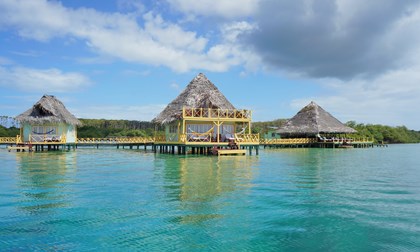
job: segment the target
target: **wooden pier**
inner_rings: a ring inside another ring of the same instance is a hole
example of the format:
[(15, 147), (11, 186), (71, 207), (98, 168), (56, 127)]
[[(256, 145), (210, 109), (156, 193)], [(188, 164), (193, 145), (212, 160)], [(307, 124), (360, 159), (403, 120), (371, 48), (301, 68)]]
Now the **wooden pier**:
[[(144, 150), (150, 149), (156, 153), (163, 153), (183, 155), (210, 155), (214, 154), (216, 149), (222, 153), (229, 153), (236, 154), (228, 142), (165, 142), (160, 139), (152, 137), (127, 137), (105, 138), (78, 138), (76, 143), (45, 142), (21, 143), (16, 141), (20, 138), (14, 137), (0, 137), (0, 144), (8, 145), (8, 150), (24, 151), (28, 150), (39, 151), (43, 151), (66, 150), (75, 149), (79, 147), (91, 147), (99, 149), (101, 147), (115, 147), (118, 149), (137, 149), (144, 148)], [(367, 138), (355, 139), (351, 141), (338, 140), (321, 142), (314, 138), (300, 138), (278, 139), (262, 139), (258, 142), (253, 138), (248, 139), (242, 138), (237, 141), (237, 150), (238, 154), (247, 153), (252, 156), (253, 150), (258, 156), (260, 146), (267, 148), (350, 148), (367, 148), (377, 146), (372, 139)]]
[(333, 139), (322, 141), (316, 138), (287, 138), (283, 139), (270, 139), (262, 140), (260, 144), (264, 146), (264, 148), (307, 148), (311, 147), (324, 148), (369, 148), (375, 146), (373, 138), (341, 138)]
[(152, 146), (154, 143), (154, 137), (111, 137), (109, 138), (78, 138), (77, 140), (76, 147), (83, 146), (91, 146), (96, 147), (98, 150), (100, 146), (104, 147), (109, 146), (114, 146), (118, 149), (120, 148), (125, 149), (126, 147), (130, 149), (136, 148), (139, 149), (142, 147), (146, 150), (148, 146)]

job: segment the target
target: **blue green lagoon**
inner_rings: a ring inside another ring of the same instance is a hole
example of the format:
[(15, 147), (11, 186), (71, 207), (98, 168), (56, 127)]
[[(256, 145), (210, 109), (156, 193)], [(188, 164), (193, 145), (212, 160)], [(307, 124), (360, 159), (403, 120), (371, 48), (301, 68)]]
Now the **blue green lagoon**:
[(353, 149), (272, 149), (260, 150), (260, 156), (223, 157), (159, 154), (144, 150), (102, 149), (84, 148), (66, 152), (23, 153), (9, 152), (1, 146), (0, 156), (0, 251), (78, 251), (101, 250), (176, 251), (420, 251), (420, 145), (392, 145), (387, 148)]

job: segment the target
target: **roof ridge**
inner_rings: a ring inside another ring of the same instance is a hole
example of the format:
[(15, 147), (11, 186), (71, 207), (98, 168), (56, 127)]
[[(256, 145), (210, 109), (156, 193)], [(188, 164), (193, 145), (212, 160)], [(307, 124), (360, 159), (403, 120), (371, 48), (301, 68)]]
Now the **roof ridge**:
[(317, 131), (320, 132), (320, 124), (319, 122), (320, 118), (319, 107), (315, 102), (311, 101), (310, 105), (314, 106), (315, 112), (315, 122), (317, 126)]

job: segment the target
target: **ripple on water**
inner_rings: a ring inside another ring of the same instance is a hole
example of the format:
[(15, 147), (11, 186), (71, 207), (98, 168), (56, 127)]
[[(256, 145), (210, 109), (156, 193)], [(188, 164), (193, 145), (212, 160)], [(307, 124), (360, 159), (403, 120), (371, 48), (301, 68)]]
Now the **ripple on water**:
[[(0, 152), (1, 167), (0, 172), (0, 247), (6, 251), (23, 250), (82, 250), (203, 251), (214, 250), (253, 251), (415, 251), (420, 245), (420, 224), (418, 216), (420, 209), (420, 169), (417, 164), (416, 153), (420, 150), (418, 146), (401, 146), (378, 149), (353, 150), (285, 149), (260, 151), (260, 156), (234, 157), (225, 158), (192, 156), (188, 158), (134, 150), (96, 149), (85, 148), (69, 152), (28, 154)], [(398, 155), (404, 155), (404, 166), (397, 163)]]

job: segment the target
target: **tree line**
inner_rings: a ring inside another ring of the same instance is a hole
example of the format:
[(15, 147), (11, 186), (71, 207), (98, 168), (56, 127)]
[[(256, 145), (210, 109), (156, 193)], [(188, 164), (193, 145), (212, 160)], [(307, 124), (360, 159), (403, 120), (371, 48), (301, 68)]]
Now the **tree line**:
[(255, 134), (259, 133), (261, 137), (263, 135), (268, 131), (273, 129), (273, 127), (280, 127), (288, 120), (286, 119), (275, 119), (277, 120), (270, 121), (256, 122), (252, 122), (252, 133)]
[(78, 128), (78, 137), (83, 138), (94, 138), (117, 137), (142, 137), (153, 136), (155, 131), (155, 125), (150, 122), (146, 121), (124, 120), (118, 120), (96, 119), (78, 119), (82, 122), (82, 126)]
[(0, 116), (0, 137), (15, 137), (20, 134), (19, 124), (13, 117), (7, 116)]
[(15, 137), (20, 134), (20, 129), (15, 127), (11, 127), (7, 128), (1, 125), (0, 126), (0, 137)]
[(420, 131), (411, 130), (404, 126), (399, 126), (393, 127), (384, 125), (376, 124), (368, 124), (358, 123), (354, 121), (350, 121), (346, 123), (346, 125), (358, 131), (356, 135), (364, 137), (373, 137), (376, 143), (420, 143)]

